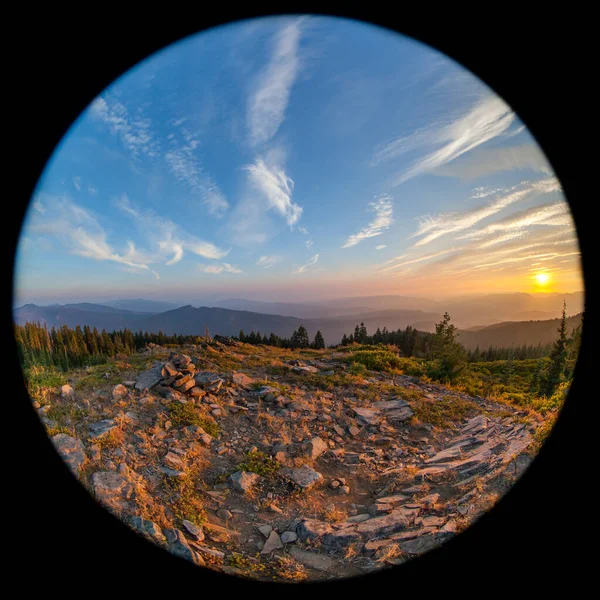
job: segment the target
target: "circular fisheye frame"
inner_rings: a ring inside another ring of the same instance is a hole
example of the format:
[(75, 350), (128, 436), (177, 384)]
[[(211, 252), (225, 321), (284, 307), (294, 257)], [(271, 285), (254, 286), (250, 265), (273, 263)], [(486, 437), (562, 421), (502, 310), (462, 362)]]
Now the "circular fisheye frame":
[(30, 398), (58, 452), (90, 495), (138, 533), (177, 556), (210, 569), (257, 580), (299, 582), (351, 577), (411, 561), (460, 533), (494, 505), (528, 467), (555, 422), (569, 388), (580, 344), (584, 289), (577, 236), (561, 186), (533, 137), (508, 105), (468, 71), (434, 49), (379, 27), (341, 18), (306, 16), (262, 18), (222, 26), (183, 40), (148, 58), (101, 93), (69, 130), (45, 170), (29, 206), (18, 246), (13, 316), (20, 359)]

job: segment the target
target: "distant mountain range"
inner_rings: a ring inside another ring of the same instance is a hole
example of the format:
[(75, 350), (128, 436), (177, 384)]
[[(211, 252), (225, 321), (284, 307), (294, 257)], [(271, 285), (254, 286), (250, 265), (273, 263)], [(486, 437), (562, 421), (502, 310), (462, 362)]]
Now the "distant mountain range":
[[(84, 303), (44, 306), (29, 304), (16, 308), (13, 312), (15, 322), (22, 325), (25, 321), (46, 323), (49, 327), (65, 325), (71, 327), (87, 325), (108, 331), (126, 328), (135, 331), (154, 332), (162, 331), (167, 334), (203, 335), (206, 327), (212, 334), (237, 335), (242, 329), (246, 334), (251, 331), (288, 337), (302, 324), (306, 327), (311, 338), (320, 329), (327, 344), (339, 343), (343, 335), (352, 333), (357, 324), (364, 323), (370, 334), (378, 328), (392, 330), (403, 329), (409, 325), (421, 331), (434, 331), (435, 323), (441, 320), (443, 311), (428, 309), (438, 301), (394, 296), (380, 296), (360, 299), (345, 299), (323, 304), (271, 303), (230, 299), (224, 302), (237, 306), (248, 305), (254, 307), (254, 311), (217, 307), (194, 307), (190, 305), (163, 310), (164, 306), (178, 306), (174, 304), (145, 300), (119, 300), (106, 304)], [(468, 329), (463, 325), (468, 319), (455, 318), (456, 313), (463, 314), (470, 309), (472, 313), (482, 314), (484, 299), (475, 302), (473, 298), (446, 308), (460, 331), (460, 340), (467, 348), (545, 343), (556, 339), (557, 319), (547, 319), (472, 325)], [(487, 304), (499, 310), (504, 307), (500, 314), (532, 304), (526, 294), (520, 295), (505, 295), (487, 296)], [(544, 299), (545, 303), (536, 303), (552, 310), (519, 311), (520, 315), (555, 315), (554, 307), (567, 295), (556, 295), (552, 300)], [(570, 330), (582, 320), (580, 315), (568, 319)], [(267, 307), (294, 314), (266, 313)], [(421, 303), (420, 308), (407, 308), (416, 303)], [(384, 308), (395, 302), (396, 308)], [(399, 303), (405, 308), (397, 308)]]

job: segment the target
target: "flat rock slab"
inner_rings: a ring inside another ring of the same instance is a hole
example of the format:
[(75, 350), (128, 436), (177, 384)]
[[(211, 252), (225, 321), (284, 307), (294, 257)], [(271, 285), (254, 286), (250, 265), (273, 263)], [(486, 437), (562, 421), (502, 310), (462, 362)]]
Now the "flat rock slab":
[(420, 555), (440, 545), (440, 540), (432, 533), (417, 538), (413, 540), (407, 541), (400, 544), (400, 547), (403, 552), (410, 555)]
[(298, 468), (293, 468), (283, 467), (277, 472), (284, 477), (288, 478), (294, 482), (298, 486), (304, 490), (307, 490), (313, 487), (319, 481), (323, 480), (323, 475), (306, 465), (304, 465)]
[(397, 409), (401, 409), (409, 406), (408, 402), (404, 400), (400, 399), (390, 400), (373, 402), (370, 406), (373, 408), (386, 411), (391, 410)]
[(318, 571), (325, 572), (335, 569), (337, 562), (332, 558), (325, 555), (307, 551), (301, 549), (296, 546), (291, 546), (289, 549), (289, 554), (296, 560), (305, 566)]
[(326, 534), (333, 533), (333, 528), (325, 522), (314, 519), (305, 519), (296, 526), (296, 534), (301, 541), (314, 540), (319, 538)]
[(320, 456), (329, 449), (328, 445), (318, 436), (302, 444), (303, 453), (311, 459), (314, 460)]
[(77, 438), (62, 433), (56, 435), (51, 438), (54, 445), (59, 454), (71, 470), (73, 472), (77, 474), (83, 465), (86, 459), (83, 443)]
[(364, 423), (369, 425), (379, 423), (380, 419), (379, 411), (374, 409), (364, 408), (353, 408), (354, 412), (358, 420)]
[(91, 439), (96, 439), (104, 436), (117, 427), (116, 422), (112, 419), (105, 419), (89, 425), (88, 427), (89, 435)]
[(296, 366), (292, 368), (292, 372), (303, 374), (317, 373), (319, 370), (318, 368), (311, 366)]
[(163, 379), (162, 372), (162, 364), (159, 363), (152, 368), (139, 374), (136, 380), (135, 389), (141, 391), (146, 389), (150, 389), (154, 387)]
[(409, 522), (408, 516), (401, 510), (395, 510), (384, 516), (372, 518), (358, 525), (357, 530), (360, 534), (371, 536), (375, 535), (379, 536), (392, 534), (404, 529), (408, 526)]

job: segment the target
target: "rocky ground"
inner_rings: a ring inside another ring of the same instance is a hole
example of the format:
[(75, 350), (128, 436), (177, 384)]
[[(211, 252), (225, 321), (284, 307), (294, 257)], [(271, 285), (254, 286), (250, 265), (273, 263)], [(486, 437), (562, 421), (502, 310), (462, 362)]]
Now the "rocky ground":
[(496, 502), (528, 465), (535, 433), (541, 422), (528, 413), (482, 398), (475, 398), (407, 376), (372, 373), (365, 377), (349, 374), (347, 354), (333, 350), (295, 352), (263, 346), (253, 346), (218, 337), (200, 345), (172, 350), (154, 346), (131, 357), (120, 355), (107, 372), (96, 366), (69, 373), (69, 383), (35, 405), (59, 453), (97, 500), (149, 540), (194, 563), (237, 575), (277, 581), (321, 580), (357, 575), (410, 560), (457, 534)]

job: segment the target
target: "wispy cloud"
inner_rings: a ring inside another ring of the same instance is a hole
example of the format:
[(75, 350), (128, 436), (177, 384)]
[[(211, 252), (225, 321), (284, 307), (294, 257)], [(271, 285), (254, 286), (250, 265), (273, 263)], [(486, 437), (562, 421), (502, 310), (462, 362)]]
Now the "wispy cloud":
[(481, 148), (460, 159), (436, 169), (433, 173), (437, 175), (456, 177), (465, 180), (469, 180), (504, 171), (530, 169), (537, 172), (541, 172), (551, 176), (552, 170), (547, 160), (536, 144), (524, 144), (519, 146), (495, 148)]
[(248, 171), (251, 184), (261, 193), (268, 203), (268, 207), (273, 209), (285, 218), (288, 225), (292, 226), (299, 220), (302, 213), (302, 207), (294, 203), (291, 198), (294, 185), (293, 180), (287, 175), (283, 169), (275, 165), (268, 166), (263, 159), (258, 159), (254, 164), (245, 166), (244, 169)]
[(319, 258), (319, 254), (315, 254), (307, 263), (297, 268), (293, 273), (298, 274), (300, 274), (306, 272), (307, 268), (317, 263)]
[(156, 259), (168, 265), (172, 265), (178, 262), (183, 258), (185, 251), (210, 259), (221, 259), (230, 252), (220, 248), (210, 242), (201, 239), (187, 232), (169, 219), (162, 217), (150, 209), (142, 210), (131, 203), (128, 196), (124, 194), (114, 202), (120, 210), (131, 217), (150, 247), (154, 248)]
[(454, 160), (463, 154), (506, 132), (514, 120), (515, 116), (511, 109), (497, 96), (489, 95), (481, 99), (464, 115), (450, 123), (437, 122), (432, 125), (422, 128), (407, 136), (396, 139), (378, 148), (372, 160), (373, 165), (390, 160), (408, 152), (418, 151), (422, 155), (392, 179), (391, 186), (397, 186), (418, 175), (438, 168)]
[(73, 177), (73, 184), (75, 188), (79, 191), (81, 190), (81, 177), (77, 176)]
[(301, 66), (298, 51), (304, 18), (300, 18), (288, 24), (277, 33), (273, 41), (273, 50), (269, 61), (256, 78), (251, 95), (248, 100), (247, 117), (250, 145), (256, 147), (268, 141), (274, 136), (284, 120), (292, 86), (296, 80)]
[(171, 124), (179, 130), (179, 137), (172, 132), (169, 142), (169, 150), (163, 155), (169, 168), (176, 179), (188, 187), (192, 192), (197, 193), (208, 208), (209, 213), (220, 216), (229, 208), (229, 203), (214, 180), (206, 173), (196, 155), (195, 151), (199, 144), (199, 140), (186, 128), (182, 126), (186, 119), (178, 119)]
[(301, 226), (299, 228), (298, 226), (298, 231), (308, 237), (308, 238), (305, 242), (306, 247), (310, 250), (312, 248), (313, 242), (312, 236), (310, 234), (307, 229)]
[(185, 127), (186, 119), (174, 119), (169, 122), (171, 131), (162, 142), (152, 131), (152, 121), (141, 114), (141, 109), (138, 108), (139, 116), (132, 117), (126, 106), (119, 102), (109, 98), (98, 97), (90, 107), (91, 114), (105, 122), (109, 127), (113, 134), (118, 135), (124, 145), (134, 157), (144, 156), (163, 159), (175, 179), (187, 187), (191, 192), (196, 193), (207, 207), (210, 214), (221, 216), (229, 207), (229, 203), (215, 181), (205, 171), (197, 155), (196, 150), (200, 144), (197, 138), (190, 129)]
[(374, 248), (377, 250), (381, 250), (387, 247), (387, 245), (383, 244), (381, 245), (379, 245)]
[(457, 239), (479, 239), (488, 235), (501, 232), (505, 235), (517, 235), (534, 225), (559, 226), (568, 226), (573, 222), (568, 207), (564, 201), (554, 202), (533, 207), (517, 213), (489, 225), (479, 230), (459, 236)]
[(561, 190), (560, 185), (556, 178), (552, 177), (535, 182), (524, 182), (505, 191), (505, 193), (488, 204), (462, 213), (448, 213), (425, 217), (421, 221), (418, 229), (411, 237), (425, 236), (415, 243), (415, 247), (423, 246), (445, 235), (458, 232), (472, 228), (481, 221), (494, 215), (509, 206), (531, 195)]
[(243, 271), (235, 267), (228, 263), (222, 263), (217, 265), (216, 264), (210, 265), (199, 265), (200, 270), (206, 273), (217, 275), (224, 273), (240, 274)]
[(34, 233), (51, 235), (61, 242), (68, 252), (87, 258), (100, 261), (110, 261), (129, 267), (135, 271), (147, 271), (151, 273), (158, 279), (160, 275), (150, 268), (147, 258), (138, 252), (132, 242), (128, 242), (126, 252), (118, 253), (107, 240), (107, 234), (96, 218), (92, 213), (75, 203), (67, 197), (46, 197), (46, 215), (43, 220), (37, 219), (29, 226), (29, 230)]
[(97, 189), (91, 186), (88, 186), (88, 191), (89, 193), (94, 195), (97, 194)]
[(281, 261), (281, 257), (277, 256), (270, 256), (264, 255), (266, 256), (262, 256), (257, 260), (256, 265), (262, 267), (266, 269), (273, 266)]
[(120, 102), (113, 100), (108, 100), (102, 97), (98, 97), (91, 103), (90, 110), (91, 114), (105, 122), (109, 127), (112, 133), (118, 136), (124, 145), (134, 156), (145, 155), (152, 157), (157, 156), (161, 146), (151, 133), (151, 120), (142, 116), (131, 115), (126, 107)]
[(384, 194), (374, 201), (369, 203), (370, 210), (376, 214), (375, 218), (366, 226), (357, 233), (350, 235), (342, 247), (343, 248), (351, 247), (356, 245), (365, 239), (380, 235), (393, 224), (393, 205), (391, 196)]

